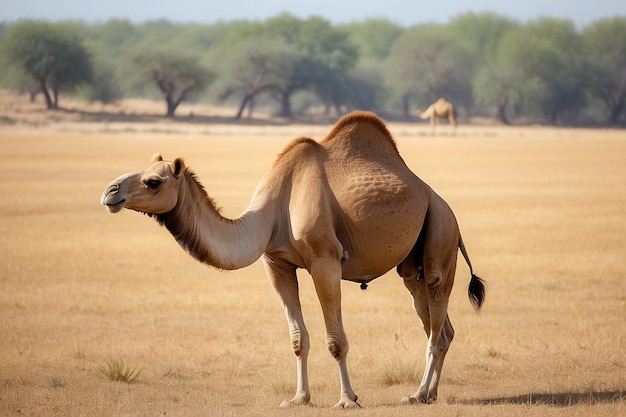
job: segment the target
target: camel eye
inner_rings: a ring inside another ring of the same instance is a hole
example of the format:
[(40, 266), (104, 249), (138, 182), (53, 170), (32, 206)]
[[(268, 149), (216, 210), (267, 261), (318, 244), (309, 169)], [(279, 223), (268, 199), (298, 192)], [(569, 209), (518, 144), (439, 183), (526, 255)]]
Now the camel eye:
[(146, 186), (146, 187), (152, 191), (157, 191), (160, 186), (162, 182), (158, 179), (148, 179), (144, 182)]

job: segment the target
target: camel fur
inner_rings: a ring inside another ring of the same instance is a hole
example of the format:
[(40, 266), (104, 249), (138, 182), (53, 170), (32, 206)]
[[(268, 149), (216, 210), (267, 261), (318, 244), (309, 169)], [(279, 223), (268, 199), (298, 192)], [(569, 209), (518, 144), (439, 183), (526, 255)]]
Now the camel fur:
[(336, 406), (347, 408), (359, 407), (348, 373), (347, 356), (349, 346), (342, 322), (341, 299), (341, 279), (366, 284), (395, 267), (412, 297), (414, 307), (422, 322), (428, 339), (426, 364), (423, 378), (417, 391), (404, 399), (404, 403), (429, 402), (436, 400), (444, 358), (454, 335), (447, 308), (456, 268), (458, 248), (470, 266), (471, 277), (468, 295), (475, 308), (479, 309), (484, 299), (483, 281), (474, 274), (453, 213), (445, 201), (407, 167), (383, 121), (371, 112), (354, 112), (342, 118), (321, 142), (306, 138), (296, 139), (278, 156), (270, 171), (261, 179), (246, 210), (236, 220), (223, 217), (194, 174), (180, 158), (167, 162), (158, 154), (149, 168), (123, 175), (111, 182), (100, 200), (112, 214), (124, 208), (149, 214), (168, 229), (181, 246), (197, 260), (220, 269), (230, 270), (245, 267), (261, 257), (267, 274), (285, 311), (296, 361), (297, 383), (294, 397), (281, 403), (282, 407), (310, 404), (310, 394), (307, 363), (310, 344), (301, 309), (296, 270), (303, 267), (310, 273), (323, 311), (328, 349), (337, 362), (340, 376), (340, 396)]

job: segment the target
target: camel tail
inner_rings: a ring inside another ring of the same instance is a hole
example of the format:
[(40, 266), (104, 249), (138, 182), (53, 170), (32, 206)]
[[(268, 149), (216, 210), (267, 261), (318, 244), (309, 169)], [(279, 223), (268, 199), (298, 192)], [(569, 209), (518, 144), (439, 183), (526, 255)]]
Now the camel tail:
[(469, 299), (475, 310), (479, 310), (484, 302), (485, 296), (485, 285), (483, 280), (474, 274), (472, 266), (461, 236), (459, 234), (459, 248), (465, 260), (470, 268), (471, 278), (468, 288), (468, 295)]

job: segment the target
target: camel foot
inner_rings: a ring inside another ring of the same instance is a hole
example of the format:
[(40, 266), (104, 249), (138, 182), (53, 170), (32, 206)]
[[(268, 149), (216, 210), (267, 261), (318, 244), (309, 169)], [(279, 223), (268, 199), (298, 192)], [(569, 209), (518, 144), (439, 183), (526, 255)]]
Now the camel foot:
[(403, 397), (401, 401), (403, 405), (426, 404), (430, 404), (436, 401), (436, 396), (430, 395), (428, 396), (422, 396), (414, 397), (416, 396)]
[(403, 397), (401, 400), (401, 404), (406, 405), (413, 405), (419, 403), (419, 402), (416, 398), (412, 397)]
[(335, 404), (333, 408), (336, 409), (355, 409), (362, 408), (362, 407), (358, 402), (354, 401), (346, 401), (342, 400)]
[(285, 400), (280, 404), (279, 408), (283, 408), (283, 409), (296, 407), (301, 406), (305, 406), (314, 407), (314, 405), (307, 399), (303, 397), (294, 397), (293, 399), (289, 400)]
[(363, 407), (357, 402), (358, 397), (355, 394), (354, 399), (352, 399), (347, 396), (342, 396), (340, 400), (337, 404), (335, 404), (333, 408), (336, 409), (342, 408), (343, 409), (355, 409)]

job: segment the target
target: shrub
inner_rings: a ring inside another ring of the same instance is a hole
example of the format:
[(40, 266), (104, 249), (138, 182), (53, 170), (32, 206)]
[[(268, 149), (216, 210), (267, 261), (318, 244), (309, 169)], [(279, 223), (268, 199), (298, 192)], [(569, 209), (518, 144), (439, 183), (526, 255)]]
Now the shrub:
[(131, 383), (135, 382), (141, 373), (142, 369), (137, 370), (136, 366), (132, 369), (121, 360), (120, 358), (119, 360), (110, 360), (105, 364), (98, 367), (97, 370), (98, 374), (111, 381)]

